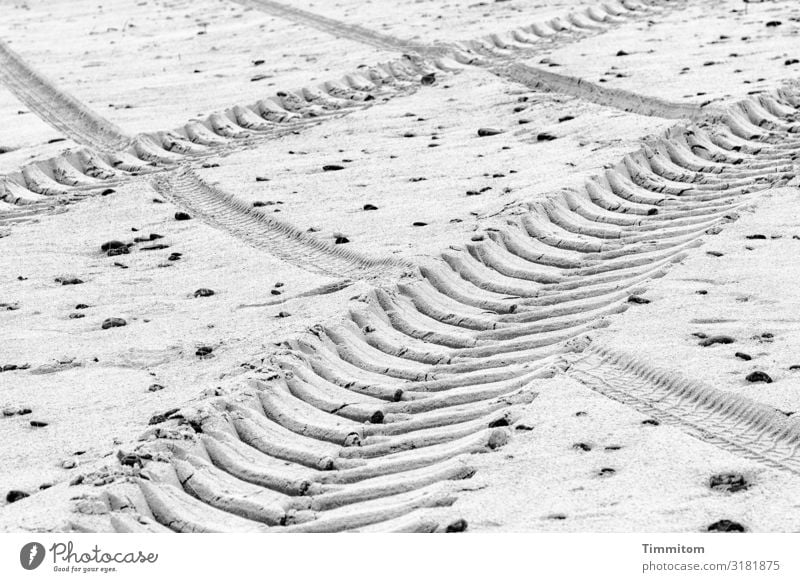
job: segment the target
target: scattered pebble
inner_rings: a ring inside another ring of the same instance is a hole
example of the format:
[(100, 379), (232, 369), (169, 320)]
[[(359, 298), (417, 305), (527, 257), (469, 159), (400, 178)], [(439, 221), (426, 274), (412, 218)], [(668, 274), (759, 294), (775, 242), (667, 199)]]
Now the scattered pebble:
[(592, 450), (592, 448), (589, 444), (585, 443), (575, 443), (572, 448), (576, 450), (585, 451), (583, 452), (588, 452)]
[(62, 468), (67, 469), (72, 469), (76, 467), (77, 466), (77, 462), (73, 459), (66, 459), (68, 460), (64, 460), (61, 464)]
[(126, 244), (118, 240), (113, 240), (105, 242), (101, 246), (101, 251), (107, 252), (113, 249), (128, 248)]
[(714, 490), (723, 491), (733, 493), (748, 489), (750, 485), (746, 480), (743, 475), (739, 474), (727, 473), (729, 474), (721, 474), (712, 476), (709, 483), (709, 487)]
[(127, 325), (127, 321), (121, 318), (114, 317), (105, 319), (100, 327), (104, 330), (116, 327), (121, 327)]
[(206, 357), (212, 354), (213, 350), (213, 348), (206, 346), (200, 346), (196, 351), (195, 355), (199, 357)]
[(160, 391), (164, 389), (164, 386), (163, 386), (159, 384), (152, 384), (148, 387), (147, 391), (150, 392), (155, 392)]
[(539, 133), (536, 137), (537, 142), (552, 141), (558, 138), (555, 136), (549, 133), (543, 132), (544, 133)]
[(331, 164), (327, 165), (323, 165), (322, 170), (326, 172), (343, 170), (344, 168), (343, 166), (334, 164)]
[(751, 360), (752, 358), (753, 357), (748, 354), (743, 352), (737, 352), (733, 355), (737, 358), (747, 361)]
[(430, 73), (423, 75), (420, 80), (421, 84), (424, 85), (431, 85), (435, 82), (436, 78), (435, 77), (435, 73)]
[(174, 216), (175, 220), (180, 221), (190, 220), (191, 216), (185, 212), (179, 211), (180, 212), (176, 212)]
[(655, 419), (647, 419), (643, 421), (642, 422), (643, 425), (657, 426), (661, 425), (659, 421)]
[(148, 423), (149, 425), (153, 425), (163, 423), (179, 411), (178, 407), (167, 411), (161, 414), (157, 414), (151, 417)]
[(492, 128), (479, 128), (476, 134), (480, 137), (484, 137), (497, 135), (503, 133), (503, 130)]
[(42, 428), (48, 426), (49, 423), (43, 421), (35, 420), (31, 420), (29, 424), (33, 427), (36, 428)]
[(763, 382), (764, 383), (772, 383), (773, 381), (769, 375), (762, 371), (754, 371), (747, 375), (746, 378), (747, 381), (753, 383)]
[(718, 533), (736, 533), (745, 532), (746, 530), (744, 526), (736, 522), (730, 520), (724, 519), (716, 522), (708, 526), (706, 531)]
[(379, 208), (378, 207), (372, 204), (366, 204), (363, 206), (363, 210), (366, 211), (371, 211), (376, 210)]
[(75, 285), (82, 284), (85, 282), (79, 278), (67, 277), (57, 277), (54, 281), (60, 283), (63, 285)]
[(345, 244), (350, 242), (350, 241), (347, 237), (343, 236), (336, 236), (334, 242), (334, 244)]
[(30, 494), (24, 491), (18, 490), (9, 490), (6, 495), (6, 502), (10, 504), (30, 496)]
[(445, 533), (461, 533), (467, 530), (468, 525), (466, 520), (462, 519), (459, 519), (446, 526)]
[(706, 338), (699, 342), (699, 346), (706, 347), (716, 344), (730, 344), (735, 342), (734, 338), (726, 335), (717, 335)]
[(650, 300), (637, 295), (632, 295), (630, 296), (629, 296), (627, 301), (630, 303), (639, 304), (648, 304), (651, 302)]
[(209, 297), (215, 295), (215, 293), (213, 290), (206, 288), (198, 288), (194, 293), (194, 297)]
[(276, 317), (281, 318), (285, 318), (290, 317), (291, 314), (288, 312), (284, 311), (280, 311), (277, 315)]

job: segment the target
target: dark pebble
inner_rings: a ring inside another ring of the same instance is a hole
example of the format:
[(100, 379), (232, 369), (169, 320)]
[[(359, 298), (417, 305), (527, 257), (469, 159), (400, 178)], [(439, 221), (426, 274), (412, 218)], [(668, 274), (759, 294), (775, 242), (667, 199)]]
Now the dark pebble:
[(334, 164), (328, 164), (330, 165), (325, 165), (322, 167), (323, 171), (329, 172), (330, 171), (337, 171), (342, 170), (345, 168), (343, 166)]
[(746, 235), (745, 239), (754, 240), (766, 240), (766, 236), (762, 234), (753, 234), (751, 235)]
[(724, 335), (715, 335), (702, 340), (699, 343), (700, 346), (707, 347), (716, 344), (730, 344), (735, 342), (734, 338)]
[(792, 365), (788, 367), (790, 371), (800, 370), (800, 365)]
[(107, 319), (102, 323), (101, 328), (105, 330), (110, 328), (121, 327), (127, 325), (127, 323), (124, 319), (120, 318), (113, 317)]
[(557, 137), (551, 134), (547, 133), (539, 133), (536, 137), (537, 141), (540, 142), (547, 141), (551, 141), (557, 139)]
[(627, 56), (630, 54), (623, 50), (618, 50), (618, 53), (617, 51), (616, 56)]
[(751, 360), (753, 358), (749, 354), (741, 352), (737, 352), (733, 355), (737, 358), (747, 361)]
[(101, 245), (101, 251), (106, 252), (112, 249), (123, 248), (127, 248), (126, 244), (120, 241), (116, 240), (112, 240), (106, 242)]
[(650, 300), (647, 299), (637, 295), (632, 295), (630, 296), (629, 296), (627, 301), (630, 303), (639, 304), (649, 304)]
[(718, 251), (707, 251), (706, 255), (707, 254), (711, 256), (718, 257), (724, 256), (723, 255), (723, 253)]
[(190, 220), (192, 216), (184, 212), (179, 212), (181, 211), (177, 212), (176, 212), (174, 216), (175, 220), (180, 221)]
[(366, 211), (371, 211), (376, 210), (379, 208), (378, 207), (372, 204), (366, 204), (363, 206), (363, 210)]
[(602, 468), (599, 473), (600, 476), (610, 476), (616, 473), (616, 470), (612, 468)]
[(762, 371), (754, 371), (747, 375), (746, 378), (747, 381), (753, 383), (763, 382), (764, 383), (772, 383), (773, 381), (769, 375)]
[(256, 176), (255, 179), (256, 182), (266, 182), (270, 180), (268, 177), (258, 176)]
[(748, 489), (749, 485), (743, 475), (730, 473), (728, 474), (721, 474), (712, 476), (709, 483), (709, 487), (714, 490), (724, 491), (732, 493)]
[(212, 290), (207, 288), (199, 288), (201, 289), (197, 289), (194, 293), (194, 297), (207, 297), (212, 296), (216, 293)]
[(519, 431), (532, 431), (534, 427), (524, 424), (517, 424), (514, 428)]
[(336, 236), (334, 242), (336, 244), (345, 244), (350, 242), (348, 238), (344, 236)]
[(84, 282), (83, 280), (76, 278), (60, 278), (60, 277), (55, 279), (55, 281), (60, 283), (63, 285), (72, 285), (83, 284)]
[(290, 317), (291, 314), (285, 311), (280, 311), (276, 317), (281, 318), (285, 318)]
[(84, 318), (85, 316), (85, 314), (81, 313), (72, 313), (67, 317), (70, 319), (77, 319)]
[(592, 450), (591, 446), (585, 443), (577, 443), (573, 445), (573, 449), (588, 452)]
[(164, 389), (164, 386), (163, 386), (159, 384), (152, 384), (148, 387), (147, 391), (150, 392), (155, 392), (160, 391)]
[(461, 533), (467, 530), (468, 525), (465, 519), (459, 519), (446, 526), (445, 533)]
[(150, 425), (159, 424), (166, 421), (173, 415), (179, 411), (178, 407), (167, 411), (161, 414), (157, 414), (151, 417), (148, 424)]
[(746, 531), (744, 526), (736, 522), (730, 521), (732, 520), (723, 519), (708, 526), (706, 531), (718, 533), (741, 533)]
[(29, 425), (36, 428), (40, 428), (48, 426), (49, 423), (42, 421), (35, 420), (31, 420)]
[(428, 223), (420, 221), (416, 221), (412, 223), (412, 226), (419, 227), (427, 226)]
[(101, 192), (101, 196), (107, 196), (116, 192), (114, 189), (108, 188), (109, 189), (105, 189)]
[(162, 250), (170, 247), (166, 244), (155, 244), (157, 245), (152, 245), (145, 247), (141, 247), (141, 249), (139, 250), (145, 251)]
[(181, 259), (182, 255), (182, 253), (171, 253), (169, 257), (168, 258), (169, 261), (176, 261)]
[(773, 21), (769, 21), (766, 23), (766, 27), (776, 27), (781, 25), (783, 23), (780, 21), (775, 20)]
[(800, 60), (793, 58), (791, 59), (787, 59), (784, 64), (785, 66), (789, 66), (794, 65), (800, 63)]
[(10, 504), (30, 496), (30, 494), (26, 492), (19, 490), (10, 490), (6, 495), (6, 502)]
[(558, 122), (561, 123), (575, 119), (574, 116), (570, 115), (565, 115), (567, 116), (563, 116), (558, 119)]
[(424, 85), (432, 85), (435, 81), (435, 74), (433, 73), (429, 73), (424, 75), (423, 75), (420, 80), (421, 84)]
[(271, 292), (271, 294), (277, 296), (277, 295), (281, 295), (283, 293), (279, 290), (277, 289), (273, 289), (269, 292)]
[(655, 419), (647, 419), (643, 421), (642, 422), (643, 425), (657, 426), (661, 425), (659, 421)]
[(499, 129), (491, 128), (479, 128), (476, 134), (480, 137), (484, 137), (497, 135), (503, 133), (503, 131)]
[(206, 346), (202, 346), (197, 349), (195, 355), (199, 357), (204, 357), (209, 355), (213, 353), (213, 348)]
[(121, 247), (113, 248), (108, 250), (106, 254), (110, 257), (122, 255), (131, 253), (129, 249), (126, 245)]

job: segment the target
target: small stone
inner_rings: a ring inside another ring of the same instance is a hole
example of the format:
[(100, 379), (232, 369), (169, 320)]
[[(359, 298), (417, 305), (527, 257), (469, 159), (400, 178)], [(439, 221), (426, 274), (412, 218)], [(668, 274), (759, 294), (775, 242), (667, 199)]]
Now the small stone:
[(737, 358), (747, 361), (751, 360), (752, 358), (753, 357), (748, 354), (743, 352), (737, 352), (733, 355)]
[(279, 290), (277, 289), (273, 289), (270, 291), (271, 295), (278, 296), (276, 295), (280, 295), (283, 293)]
[(712, 476), (709, 483), (710, 489), (733, 493), (750, 488), (749, 484), (746, 480), (743, 475), (730, 473), (728, 474), (721, 474)]
[(104, 330), (116, 327), (121, 327), (127, 325), (127, 321), (121, 318), (113, 317), (107, 319), (102, 323), (101, 328)]
[(620, 57), (621, 56), (627, 56), (630, 54), (623, 50), (618, 50), (618, 53), (617, 51), (616, 56)]
[(61, 464), (62, 468), (67, 469), (72, 469), (76, 467), (77, 466), (77, 462), (73, 459), (66, 459), (68, 460), (64, 460)]
[(558, 120), (559, 123), (561, 123), (575, 119), (574, 116), (570, 115), (567, 115), (560, 117)]
[(89, 305), (80, 303), (82, 304), (77, 304), (75, 307), (76, 310), (80, 310), (89, 308)]
[(706, 255), (707, 254), (711, 256), (718, 257), (722, 257), (724, 254), (722, 252), (716, 251), (707, 251)]
[(764, 383), (772, 383), (773, 381), (769, 375), (762, 371), (754, 371), (747, 375), (746, 378), (747, 381), (753, 383), (763, 382)]
[(24, 491), (18, 490), (9, 490), (6, 495), (6, 502), (10, 504), (30, 496), (30, 494)]
[(752, 240), (766, 240), (766, 236), (762, 234), (753, 234), (751, 235), (746, 235), (745, 239)]
[(548, 141), (552, 141), (557, 139), (557, 136), (555, 136), (549, 133), (539, 133), (536, 138), (538, 143), (539, 142)]
[(503, 131), (499, 129), (491, 128), (479, 128), (476, 134), (480, 137), (484, 137), (497, 135), (503, 133)]
[(213, 350), (213, 348), (206, 346), (200, 346), (196, 351), (195, 355), (199, 357), (206, 357), (212, 354)]
[(179, 411), (178, 407), (167, 411), (161, 414), (157, 414), (151, 417), (148, 424), (153, 425), (163, 423)]
[(446, 526), (445, 533), (461, 533), (467, 530), (468, 525), (465, 519), (459, 519)]
[(643, 425), (657, 426), (661, 425), (659, 421), (655, 419), (647, 419), (643, 421), (642, 422)]
[(215, 293), (213, 290), (206, 288), (199, 288), (194, 292), (194, 296), (195, 298), (202, 297), (209, 297), (215, 295)]
[(717, 533), (741, 533), (746, 531), (744, 526), (736, 522), (730, 520), (724, 519), (716, 522), (708, 526), (706, 531)]
[(344, 236), (336, 236), (334, 242), (334, 244), (345, 244), (350, 242), (348, 238)]
[(106, 254), (110, 257), (128, 254), (131, 252), (127, 246), (123, 246), (121, 247), (115, 248), (108, 250)]
[(84, 318), (85, 316), (85, 314), (81, 313), (72, 313), (67, 317), (70, 319), (77, 319)]
[(147, 391), (150, 392), (155, 392), (160, 391), (164, 389), (164, 386), (163, 386), (159, 384), (152, 384), (148, 387)]
[(706, 347), (716, 344), (730, 344), (735, 342), (734, 338), (726, 335), (717, 335), (706, 338), (699, 342), (699, 346)]
[(515, 430), (522, 431), (532, 431), (534, 427), (524, 424), (519, 424), (515, 425)]
[(593, 449), (592, 448), (589, 444), (585, 443), (577, 443), (573, 445), (573, 449), (582, 451), (587, 452), (591, 451)]
[(174, 216), (175, 220), (180, 221), (190, 220), (191, 216), (188, 214), (184, 212), (178, 211), (180, 212), (176, 212)]
[(290, 317), (291, 314), (290, 313), (285, 311), (280, 311), (276, 317), (281, 318), (285, 318)]
[(322, 167), (323, 171), (327, 172), (334, 171), (339, 171), (344, 169), (344, 167), (340, 165), (334, 164), (329, 164)]
[(101, 251), (106, 252), (113, 249), (123, 248), (127, 248), (126, 244), (120, 241), (116, 240), (112, 240), (106, 242), (101, 245)]
[(48, 426), (49, 423), (43, 421), (35, 420), (31, 420), (29, 425), (35, 428), (42, 428)]
[(427, 226), (427, 223), (425, 222), (420, 221), (416, 221), (412, 223), (412, 226), (419, 227)]
[(85, 282), (82, 280), (77, 278), (63, 277), (59, 277), (54, 280), (63, 285), (73, 285), (82, 284)]
[(106, 196), (112, 194), (116, 192), (116, 190), (111, 188), (106, 188), (108, 189), (104, 189), (101, 193), (101, 196)]
[(639, 304), (649, 304), (650, 300), (637, 295), (633, 295), (629, 296), (627, 301), (630, 303)]
[(431, 85), (435, 82), (436, 78), (434, 73), (429, 73), (424, 75), (423, 75), (420, 80), (420, 81), (422, 85)]
[(147, 247), (143, 247), (139, 250), (144, 251), (149, 251), (162, 250), (170, 247), (166, 244), (154, 244), (156, 245), (145, 246)]
[(172, 252), (174, 253), (171, 253), (167, 260), (172, 261), (177, 261), (181, 259), (182, 255), (182, 253), (178, 253)]
[(610, 476), (616, 473), (616, 470), (612, 468), (609, 468), (605, 467), (607, 468), (602, 468), (599, 473), (599, 475), (605, 477)]
[(378, 207), (372, 204), (366, 204), (363, 206), (363, 210), (366, 211), (373, 211), (378, 209)]
[(774, 21), (770, 21), (766, 22), (766, 27), (776, 27), (782, 25), (782, 23), (781, 21), (773, 20)]

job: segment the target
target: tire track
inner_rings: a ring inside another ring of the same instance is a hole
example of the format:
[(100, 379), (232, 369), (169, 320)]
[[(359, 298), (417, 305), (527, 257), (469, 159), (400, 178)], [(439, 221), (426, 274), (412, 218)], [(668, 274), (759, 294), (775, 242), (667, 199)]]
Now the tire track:
[(591, 389), (669, 424), (674, 425), (694, 437), (768, 466), (788, 471), (800, 476), (800, 426), (771, 407), (685, 379), (675, 372), (655, 369), (632, 357), (591, 345), (582, 354), (566, 358), (566, 375), (579, 381)]
[(351, 304), (348, 316), (283, 342), (240, 388), (168, 415), (143, 436), (144, 443), (117, 455), (122, 460), (109, 487), (85, 489), (93, 522), (76, 507), (74, 529), (110, 528), (119, 531), (442, 531), (448, 524), (430, 522), (425, 508), (450, 505), (473, 472), (469, 455), (494, 450), (506, 444), (521, 407), (534, 404), (538, 383), (564, 373), (617, 400), (656, 415), (721, 448), (796, 474), (800, 465), (799, 430), (771, 410), (742, 398), (695, 385), (591, 345), (586, 336), (626, 309), (647, 284), (736, 216), (737, 209), (756, 200), (760, 192), (795, 178), (796, 125), (800, 101), (785, 91), (759, 100), (761, 110), (744, 101), (704, 127), (678, 125), (575, 190), (565, 190), (533, 202), (505, 223), (419, 267), (419, 276), (377, 286)]
[(44, 121), (74, 141), (100, 149), (119, 150), (128, 146), (132, 140), (121, 129), (86, 106), (81, 102), (61, 89), (40, 73), (35, 70), (4, 42), (0, 39), (0, 80), (19, 100)]
[(390, 274), (397, 277), (413, 268), (411, 264), (393, 258), (375, 259), (321, 240), (284, 221), (279, 220), (228, 193), (223, 192), (205, 183), (187, 166), (173, 172), (154, 176), (151, 182), (156, 191), (176, 205), (183, 208), (210, 225), (225, 231), (251, 245), (265, 250), (283, 260), (306, 270), (339, 278), (370, 279)]

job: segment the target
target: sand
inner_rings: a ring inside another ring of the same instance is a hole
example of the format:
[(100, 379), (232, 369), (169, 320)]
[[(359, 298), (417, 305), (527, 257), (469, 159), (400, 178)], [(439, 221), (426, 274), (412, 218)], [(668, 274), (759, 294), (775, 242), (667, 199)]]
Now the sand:
[[(343, 281), (342, 273), (309, 272), (200, 219), (175, 221), (176, 205), (164, 201), (145, 179), (137, 179), (30, 221), (0, 227), (0, 290), (0, 302), (16, 308), (0, 312), (0, 363), (30, 367), (0, 373), (0, 409), (33, 411), (1, 418), (0, 491), (21, 490), (34, 495), (0, 507), (0, 530), (64, 530), (74, 527), (74, 495), (94, 496), (92, 484), (70, 488), (70, 480), (115, 465), (116, 450), (132, 450), (154, 414), (206, 405), (210, 395), (234, 394), (292, 338), (321, 323), (335, 324), (377, 285), (390, 286), (396, 279)], [(435, 81), (279, 138), (210, 156), (194, 169), (202, 180), (332, 245), (343, 236), (352, 252), (430, 265), (440, 255), (528, 211), (526, 204), (582, 182), (682, 121), (632, 113), (561, 93), (536, 91), (476, 66), (437, 75)], [(741, 523), (749, 532), (797, 531), (797, 476), (699, 440), (677, 426), (642, 424), (650, 416), (595, 392), (566, 373), (531, 383), (536, 399), (516, 407), (510, 442), (502, 449), (470, 458), (477, 476), (453, 485), (455, 504), (422, 512), (441, 525), (465, 518), (471, 531), (702, 531), (722, 518)], [(47, 77), (130, 134), (168, 129), (233, 105), (340, 77), (361, 65), (397, 59), (397, 53), (332, 35), (232, 1), (114, 2), (29, 2), (5, 8), (0, 37)], [(648, 281), (641, 296), (651, 301), (601, 319), (606, 328), (588, 331), (593, 343), (775, 409), (792, 421), (800, 407), (796, 353), (799, 342), (792, 261), (798, 242), (797, 186), (759, 193), (736, 221), (707, 237), (662, 278)], [(523, 52), (518, 61), (602, 85), (681, 103), (724, 105), (795, 79), (798, 8), (788, 1), (747, 5), (732, 1), (699, 3), (617, 26), (604, 33)], [(475, 38), (563, 15), (575, 3), (561, 2), (293, 2), (294, 6), (397, 37), (427, 43)], [(78, 146), (33, 115), (9, 91), (0, 90), (0, 157), (0, 172), (14, 173), (22, 164)], [(133, 245), (130, 253), (109, 258), (100, 247), (109, 240), (128, 242), (152, 232), (164, 237)], [(713, 475), (742, 474), (750, 487), (734, 493), (710, 489)], [(700, 347), (698, 334), (732, 336), (734, 343)], [(768, 373), (773, 383), (748, 382), (745, 377), (756, 369)], [(111, 529), (106, 520), (91, 518), (85, 528)], [(101, 329), (112, 316), (126, 320), (123, 327)], [(478, 137), (478, 128), (500, 129), (498, 135)], [(344, 288), (331, 294), (317, 291), (335, 282)], [(55, 279), (74, 277), (83, 283), (64, 286)], [(343, 171), (322, 171), (325, 164), (342, 164)], [(205, 287), (214, 295), (195, 297)]]

